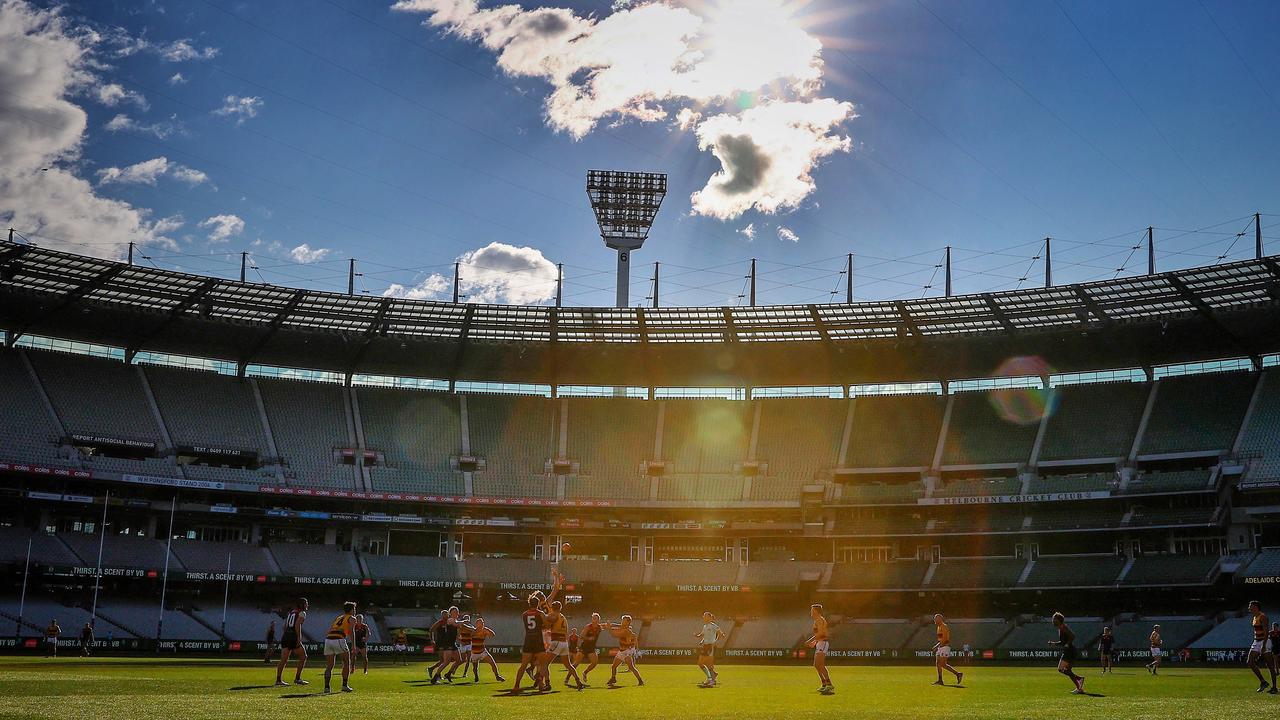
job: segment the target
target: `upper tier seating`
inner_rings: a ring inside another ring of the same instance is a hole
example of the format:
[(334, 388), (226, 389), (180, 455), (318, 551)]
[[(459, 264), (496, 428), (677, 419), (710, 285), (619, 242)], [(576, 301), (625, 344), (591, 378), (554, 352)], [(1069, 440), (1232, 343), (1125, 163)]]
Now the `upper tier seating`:
[[(1002, 619), (958, 620), (946, 619), (951, 632), (953, 653), (966, 645), (974, 649), (988, 649), (996, 647), (1001, 639), (1011, 630), (1012, 625)], [(920, 627), (908, 641), (905, 647), (915, 650), (931, 649), (937, 643), (935, 625), (930, 621)]]
[(39, 392), (18, 351), (0, 349), (0, 384), (5, 396), (4, 410), (0, 414), (0, 457), (9, 460), (16, 460), (60, 467), (77, 465), (59, 446), (62, 434), (39, 396)]
[(1038, 460), (1042, 462), (1056, 460), (1125, 457), (1130, 452), (1144, 409), (1151, 385), (1146, 383), (1106, 383), (1095, 385), (1074, 385), (1055, 388), (1056, 408), (1050, 416)]
[(82, 565), (81, 561), (57, 536), (34, 532), (20, 527), (0, 527), (0, 563), (8, 563), (19, 565), (26, 563), (28, 544), (31, 540), (31, 564), (38, 565), (69, 567)]
[(1126, 562), (1125, 558), (1113, 555), (1102, 556), (1073, 556), (1064, 557), (1042, 556), (1037, 559), (1024, 584), (1028, 586), (1069, 588), (1074, 587), (1107, 586), (1114, 584)]
[(998, 408), (1031, 401), (1043, 403), (1042, 397), (1047, 391), (1037, 389), (1019, 388), (997, 390), (989, 392), (967, 392), (955, 394), (942, 459), (942, 465), (966, 465), (996, 463), (1023, 463), (1028, 461), (1039, 427), (1038, 414), (1034, 422), (1018, 423), (1002, 416)]
[(147, 365), (142, 366), (173, 442), (177, 445), (210, 445), (214, 447), (253, 450), (263, 459), (270, 455), (264, 436), (262, 423), (251, 386), (247, 381), (214, 373)]
[(734, 465), (746, 459), (753, 421), (752, 403), (725, 400), (680, 400), (665, 400), (662, 449), (664, 457), (670, 464), (668, 472), (684, 474), (730, 474), (734, 469)]
[(337, 464), (334, 458), (334, 449), (355, 447), (348, 426), (346, 408), (342, 395), (344, 388), (331, 384), (258, 378), (257, 382), (269, 420), (272, 433), (284, 464), (287, 484), (305, 486), (328, 487), (350, 490), (356, 487), (356, 467)]
[(922, 580), (929, 567), (927, 563), (913, 560), (899, 560), (894, 562), (880, 563), (835, 563), (829, 583), (832, 589), (856, 589), (860, 590), (887, 589), (910, 589), (919, 588)]
[(815, 482), (819, 472), (836, 467), (849, 402), (845, 400), (811, 398), (769, 399), (757, 401), (761, 413), (755, 459), (768, 463), (768, 478), (758, 477), (753, 482), (750, 495), (752, 500), (798, 500), (802, 485)]
[(472, 394), (466, 397), (472, 454), (486, 458), (486, 469), (472, 474), (473, 494), (478, 495), (515, 497), (551, 497), (556, 494), (555, 478), (546, 474), (545, 463), (556, 455), (557, 413), (555, 401), (546, 398)]
[(1244, 434), (1240, 448), (1241, 455), (1250, 459), (1246, 480), (1260, 480), (1280, 477), (1280, 373), (1273, 369), (1263, 373), (1261, 390)]
[(1121, 583), (1125, 585), (1179, 585), (1202, 584), (1208, 582), (1209, 574), (1218, 566), (1219, 556), (1190, 556), (1149, 554), (1136, 559), (1129, 572)]
[(451, 467), (451, 458), (461, 454), (461, 426), (459, 400), (456, 396), (442, 393), (382, 388), (361, 387), (355, 389), (367, 449), (382, 451), (387, 466), (369, 468), (374, 489), (378, 491), (452, 495), (462, 495), (464, 491), (463, 475)]
[(988, 558), (942, 559), (928, 585), (932, 589), (957, 588), (993, 588), (1014, 587), (1027, 561), (1014, 558)]
[(1141, 454), (1153, 454), (1198, 451), (1226, 451), (1231, 449), (1239, 431), (1257, 379), (1253, 373), (1217, 373), (1163, 378), (1159, 383), (1155, 405), (1141, 445)]
[(273, 543), (269, 548), (284, 575), (303, 576), (358, 578), (362, 576), (354, 555), (335, 546), (298, 543)]
[(161, 448), (164, 444), (162, 435), (156, 424), (136, 368), (117, 361), (87, 356), (48, 352), (29, 352), (28, 356), (36, 369), (53, 405), (69, 433), (108, 436), (119, 439), (152, 442)]
[(567, 459), (579, 461), (579, 475), (565, 478), (565, 495), (572, 498), (603, 498), (637, 500), (648, 500), (650, 491), (650, 479), (643, 475), (642, 462), (653, 458), (658, 403), (636, 399), (614, 398), (571, 398), (563, 401), (567, 407), (568, 429), (566, 448)]
[(854, 425), (845, 467), (925, 467), (931, 464), (937, 444), (945, 402), (941, 396), (929, 395), (905, 395), (901, 396), (862, 396), (854, 399)]
[[(1032, 649), (1045, 649), (1049, 640), (1058, 640), (1058, 631), (1049, 620), (1022, 623), (1014, 628), (1000, 644), (1000, 648), (1013, 650)], [(1067, 624), (1075, 634), (1077, 647), (1091, 647), (1100, 635), (1106, 622), (1095, 618), (1079, 618), (1067, 617)]]
[(276, 569), (267, 550), (259, 546), (236, 542), (206, 542), (175, 539), (172, 544), (173, 553), (181, 562), (188, 572), (226, 573), (228, 555), (231, 557), (231, 573), (271, 575), (276, 574)]
[[(726, 502), (743, 500), (744, 479), (740, 476), (727, 474), (712, 475), (708, 474), (694, 475), (679, 474), (666, 477), (657, 479), (658, 501)], [(770, 482), (770, 478), (756, 478), (756, 482)]]

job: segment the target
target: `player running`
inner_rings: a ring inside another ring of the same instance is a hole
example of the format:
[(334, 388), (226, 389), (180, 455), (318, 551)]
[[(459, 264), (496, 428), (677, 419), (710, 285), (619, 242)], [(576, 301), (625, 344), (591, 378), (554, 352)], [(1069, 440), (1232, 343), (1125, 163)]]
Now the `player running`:
[[(1255, 600), (1249, 603), (1248, 608), (1252, 616), (1251, 624), (1253, 633), (1253, 641), (1249, 650), (1247, 664), (1261, 683), (1256, 692), (1269, 692), (1273, 695), (1277, 693), (1276, 683), (1277, 675), (1273, 653), (1274, 649), (1268, 645), (1268, 618), (1261, 610), (1259, 602)], [(1271, 680), (1270, 685), (1264, 678), (1258, 663), (1260, 659), (1265, 659), (1271, 674)]]
[(282, 679), (282, 674), (287, 665), (291, 655), (297, 657), (294, 685), (305, 685), (310, 684), (300, 677), (307, 661), (307, 656), (305, 648), (302, 643), (302, 628), (307, 616), (306, 612), (310, 605), (306, 598), (299, 598), (286, 617), (281, 637), (281, 657), (277, 667), (277, 678), (275, 683), (277, 687), (288, 685)]
[(580, 637), (579, 646), (573, 660), (574, 666), (580, 666), (584, 659), (589, 661), (589, 665), (580, 675), (585, 684), (590, 671), (597, 667), (599, 658), (596, 645), (600, 634), (605, 628), (601, 621), (601, 615), (593, 612), (591, 616), (591, 622), (583, 628)]
[(91, 622), (86, 622), (79, 632), (79, 644), (82, 656), (87, 658), (90, 654), (90, 650), (94, 642), (94, 630)]
[(47, 651), (46, 657), (57, 658), (58, 641), (61, 631), (56, 619), (52, 619), (49, 624), (45, 629), (44, 634), (46, 643)]
[(326, 666), (324, 673), (324, 693), (331, 693), (331, 678), (335, 660), (341, 658), (342, 692), (354, 692), (349, 683), (352, 666), (351, 645), (354, 638), (355, 619), (354, 614), (356, 607), (355, 602), (347, 602), (343, 604), (343, 613), (335, 618), (325, 636), (324, 651)]
[(1152, 661), (1146, 667), (1152, 675), (1157, 675), (1163, 652), (1163, 642), (1160, 630), (1160, 625), (1154, 625), (1150, 638), (1150, 645)]
[(407, 665), (407, 660), (406, 658), (408, 650), (408, 641), (407, 632), (401, 627), (396, 633), (394, 640), (394, 651), (399, 658), (402, 665)]
[(709, 611), (705, 611), (702, 615), (702, 628), (695, 636), (699, 641), (697, 662), (699, 669), (703, 671), (707, 678), (697, 686), (703, 688), (712, 688), (717, 686), (718, 673), (715, 668), (715, 652), (718, 642), (727, 636), (714, 619), (714, 615)]
[(363, 674), (368, 674), (369, 661), (368, 656), (367, 643), (369, 632), (369, 626), (364, 623), (364, 614), (359, 614), (354, 617), (353, 638), (353, 656), (352, 660), (353, 666), (356, 659), (363, 658)]
[(1102, 671), (1103, 675), (1112, 672), (1112, 662), (1114, 643), (1115, 638), (1110, 627), (1104, 627), (1099, 643), (1099, 652)]
[(1068, 626), (1062, 613), (1056, 611), (1052, 617), (1052, 622), (1058, 631), (1059, 639), (1049, 641), (1049, 645), (1055, 645), (1061, 647), (1058, 666), (1058, 672), (1070, 678), (1075, 686), (1072, 694), (1084, 694), (1084, 678), (1074, 673), (1072, 668), (1077, 656), (1077, 650), (1075, 646), (1076, 635)]
[(813, 649), (814, 657), (813, 667), (819, 676), (822, 685), (819, 690), (820, 694), (829, 695), (834, 694), (835, 690), (826, 667), (826, 656), (829, 648), (828, 631), (828, 623), (823, 614), (823, 607), (820, 603), (811, 604), (810, 615), (813, 621), (812, 630), (812, 636), (805, 642), (806, 646)]
[(571, 661), (568, 640), (567, 621), (562, 611), (562, 602), (553, 600), (550, 604), (550, 611), (546, 617), (546, 626), (549, 632), (548, 653), (553, 660), (559, 660), (567, 671), (564, 685), (569, 686), (570, 677), (574, 681), (577, 691), (586, 688)]
[(619, 624), (615, 626), (611, 624), (607, 626), (609, 632), (619, 641), (619, 647), (612, 664), (611, 671), (611, 678), (606, 685), (610, 687), (617, 687), (616, 677), (619, 666), (624, 663), (636, 679), (638, 686), (643, 686), (644, 682), (635, 665), (638, 637), (632, 628), (632, 619), (630, 615), (623, 615)]
[(949, 662), (951, 654), (951, 635), (950, 630), (942, 614), (935, 614), (933, 620), (935, 627), (937, 641), (933, 649), (935, 653), (935, 664), (937, 672), (937, 680), (932, 684), (941, 686), (945, 684), (943, 680), (943, 669), (955, 675), (957, 687), (962, 683), (963, 674), (953, 668)]
[(472, 628), (469, 659), (475, 674), (475, 682), (479, 683), (478, 676), (478, 666), (481, 661), (487, 662), (491, 668), (497, 681), (504, 682), (505, 680), (501, 675), (495, 660), (487, 649), (486, 644), (487, 638), (496, 636), (496, 632), (485, 625), (483, 618), (477, 617)]

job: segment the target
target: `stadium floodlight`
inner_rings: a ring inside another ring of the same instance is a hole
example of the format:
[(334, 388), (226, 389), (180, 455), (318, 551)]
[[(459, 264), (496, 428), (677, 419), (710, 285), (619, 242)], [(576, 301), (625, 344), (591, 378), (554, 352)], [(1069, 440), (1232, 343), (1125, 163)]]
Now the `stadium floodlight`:
[(600, 229), (602, 239), (607, 247), (617, 250), (617, 307), (627, 307), (629, 302), (629, 268), (631, 252), (640, 248), (648, 236), (649, 231), (666, 193), (667, 175), (659, 173), (589, 170), (587, 177), (587, 192)]

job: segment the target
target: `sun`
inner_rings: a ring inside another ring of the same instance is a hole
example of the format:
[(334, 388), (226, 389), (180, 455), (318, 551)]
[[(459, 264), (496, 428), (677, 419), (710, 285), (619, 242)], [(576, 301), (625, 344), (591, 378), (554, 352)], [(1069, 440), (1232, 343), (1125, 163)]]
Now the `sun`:
[(818, 82), (821, 76), (821, 41), (806, 29), (802, 12), (807, 3), (796, 0), (718, 0), (691, 8), (705, 20), (694, 44), (703, 56), (698, 66), (699, 81), (710, 91), (707, 96), (734, 97), (742, 93), (755, 93), (785, 78), (792, 89), (799, 90)]

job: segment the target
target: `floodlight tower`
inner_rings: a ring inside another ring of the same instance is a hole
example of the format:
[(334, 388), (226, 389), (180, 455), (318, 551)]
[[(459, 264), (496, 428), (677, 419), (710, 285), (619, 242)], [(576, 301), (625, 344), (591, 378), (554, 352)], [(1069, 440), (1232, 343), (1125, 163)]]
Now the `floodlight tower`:
[(667, 175), (658, 173), (589, 170), (587, 177), (587, 192), (606, 247), (618, 250), (616, 307), (627, 307), (629, 303), (629, 269), (631, 252), (640, 248), (645, 240), (666, 193)]

